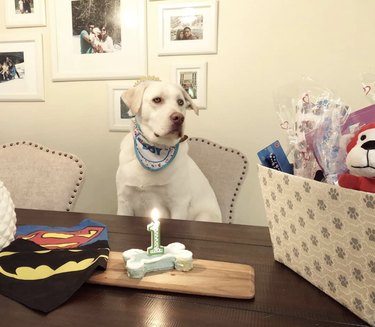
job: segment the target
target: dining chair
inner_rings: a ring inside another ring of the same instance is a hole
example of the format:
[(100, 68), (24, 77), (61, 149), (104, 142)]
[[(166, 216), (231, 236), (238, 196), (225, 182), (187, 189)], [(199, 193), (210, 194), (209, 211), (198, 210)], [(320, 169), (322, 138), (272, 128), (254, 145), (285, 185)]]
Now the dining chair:
[(60, 151), (50, 149), (42, 145), (27, 141), (20, 141), (0, 145), (0, 179), (8, 190), (16, 208), (40, 209), (62, 211), (71, 211), (76, 201), (85, 178), (85, 164), (75, 155)]
[(233, 223), (234, 214), (236, 201), (241, 188), (247, 174), (248, 166), (248, 161), (245, 155), (241, 152), (233, 148), (225, 147), (219, 144), (203, 138), (197, 137), (192, 137), (187, 139), (189, 146), (189, 154), (199, 167), (207, 178), (213, 189), (217, 198), (222, 214), (222, 221), (225, 223)]

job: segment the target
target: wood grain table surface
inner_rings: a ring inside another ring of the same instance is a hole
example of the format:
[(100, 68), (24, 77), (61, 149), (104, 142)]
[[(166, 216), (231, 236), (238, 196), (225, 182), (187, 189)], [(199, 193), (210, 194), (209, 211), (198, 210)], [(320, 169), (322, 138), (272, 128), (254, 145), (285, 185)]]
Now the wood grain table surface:
[[(89, 284), (85, 284), (62, 306), (47, 314), (34, 311), (0, 294), (0, 326), (73, 326), (112, 326), (262, 326), (308, 327), (313, 326), (328, 327), (351, 326), (369, 326), (358, 317), (287, 267), (274, 260), (268, 228), (252, 226), (160, 219), (162, 244), (180, 242), (193, 252), (195, 258), (209, 260), (231, 262), (251, 265), (255, 271), (255, 299), (247, 300), (193, 295)], [(151, 219), (139, 217), (129, 217), (101, 214), (46, 211), (23, 209), (16, 209), (18, 225), (29, 224), (67, 227), (76, 225), (84, 219), (89, 218), (107, 225), (111, 250), (122, 251), (132, 248), (147, 248), (150, 243), (150, 235), (145, 228)]]

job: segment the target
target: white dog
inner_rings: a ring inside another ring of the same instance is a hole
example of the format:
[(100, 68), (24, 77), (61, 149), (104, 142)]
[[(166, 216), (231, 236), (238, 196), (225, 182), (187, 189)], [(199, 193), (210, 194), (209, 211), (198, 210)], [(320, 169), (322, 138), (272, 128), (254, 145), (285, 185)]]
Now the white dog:
[(160, 211), (160, 217), (218, 222), (222, 221), (220, 209), (215, 195), (208, 181), (196, 164), (188, 155), (188, 144), (184, 139), (185, 115), (186, 109), (193, 109), (197, 115), (198, 111), (189, 96), (181, 86), (157, 81), (146, 81), (124, 92), (122, 96), (123, 100), (135, 117), (131, 132), (122, 141), (119, 159), (119, 164), (116, 179), (118, 202), (118, 215), (150, 216), (151, 209), (156, 208)]

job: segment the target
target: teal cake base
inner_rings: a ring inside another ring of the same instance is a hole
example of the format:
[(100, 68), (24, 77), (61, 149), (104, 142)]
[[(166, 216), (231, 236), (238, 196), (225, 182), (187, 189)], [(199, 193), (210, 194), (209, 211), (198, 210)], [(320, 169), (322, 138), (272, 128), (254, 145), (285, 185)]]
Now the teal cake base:
[(193, 268), (192, 253), (191, 251), (185, 249), (185, 247), (182, 243), (175, 242), (164, 247), (164, 254), (160, 255), (148, 255), (146, 251), (139, 249), (131, 249), (123, 252), (123, 257), (129, 278), (143, 278), (145, 274), (149, 272), (160, 271), (175, 269), (181, 271), (188, 271)]

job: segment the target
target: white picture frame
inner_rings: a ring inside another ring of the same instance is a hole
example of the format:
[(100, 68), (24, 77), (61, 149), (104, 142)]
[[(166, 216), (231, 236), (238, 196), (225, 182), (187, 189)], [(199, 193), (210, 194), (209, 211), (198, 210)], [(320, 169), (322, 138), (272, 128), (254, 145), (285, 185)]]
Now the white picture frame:
[(207, 62), (201, 62), (199, 63), (187, 63), (177, 64), (173, 65), (172, 74), (172, 81), (177, 84), (181, 85), (188, 93), (191, 97), (193, 101), (199, 109), (207, 109)]
[(129, 114), (129, 109), (122, 100), (121, 97), (122, 93), (130, 88), (132, 88), (137, 81), (127, 81), (125, 82), (118, 82), (108, 83), (108, 96), (109, 118), (109, 130), (112, 131), (119, 132), (130, 131), (132, 116), (130, 112)]
[[(51, 17), (52, 61), (52, 81), (86, 80), (131, 79), (137, 79), (141, 76), (147, 75), (146, 19), (146, 11), (145, 0), (113, 0), (114, 6), (120, 4), (120, 9), (117, 15), (108, 16), (108, 19), (113, 19), (112, 29), (112, 33), (114, 43), (113, 52), (103, 53), (81, 54), (79, 31), (82, 29), (73, 29), (73, 21), (78, 27), (80, 21), (75, 18), (80, 16), (73, 7), (78, 5), (74, 4), (75, 0), (49, 0)], [(95, 0), (93, 1), (80, 2), (86, 5), (102, 0)], [(100, 22), (94, 22), (95, 25), (99, 26)], [(106, 20), (105, 16), (99, 19)], [(117, 20), (112, 17), (119, 17)], [(83, 21), (80, 22), (82, 27)]]
[[(159, 56), (175, 55), (210, 54), (217, 54), (217, 33), (218, 25), (217, 21), (218, 9), (218, 2), (214, 0), (189, 3), (166, 4), (162, 3), (158, 4), (159, 8)], [(192, 37), (184, 36), (179, 37), (181, 31), (190, 28)]]
[(5, 26), (8, 28), (31, 27), (42, 26), (46, 26), (45, 0), (33, 0), (29, 11), (28, 7), (20, 8), (19, 0), (5, 0)]
[[(3, 64), (2, 71), (0, 75), (0, 101), (44, 101), (44, 83), (42, 34), (34, 34), (28, 35), (26, 34), (21, 37), (14, 35), (0, 36), (0, 60)], [(6, 68), (3, 66), (6, 62)]]

